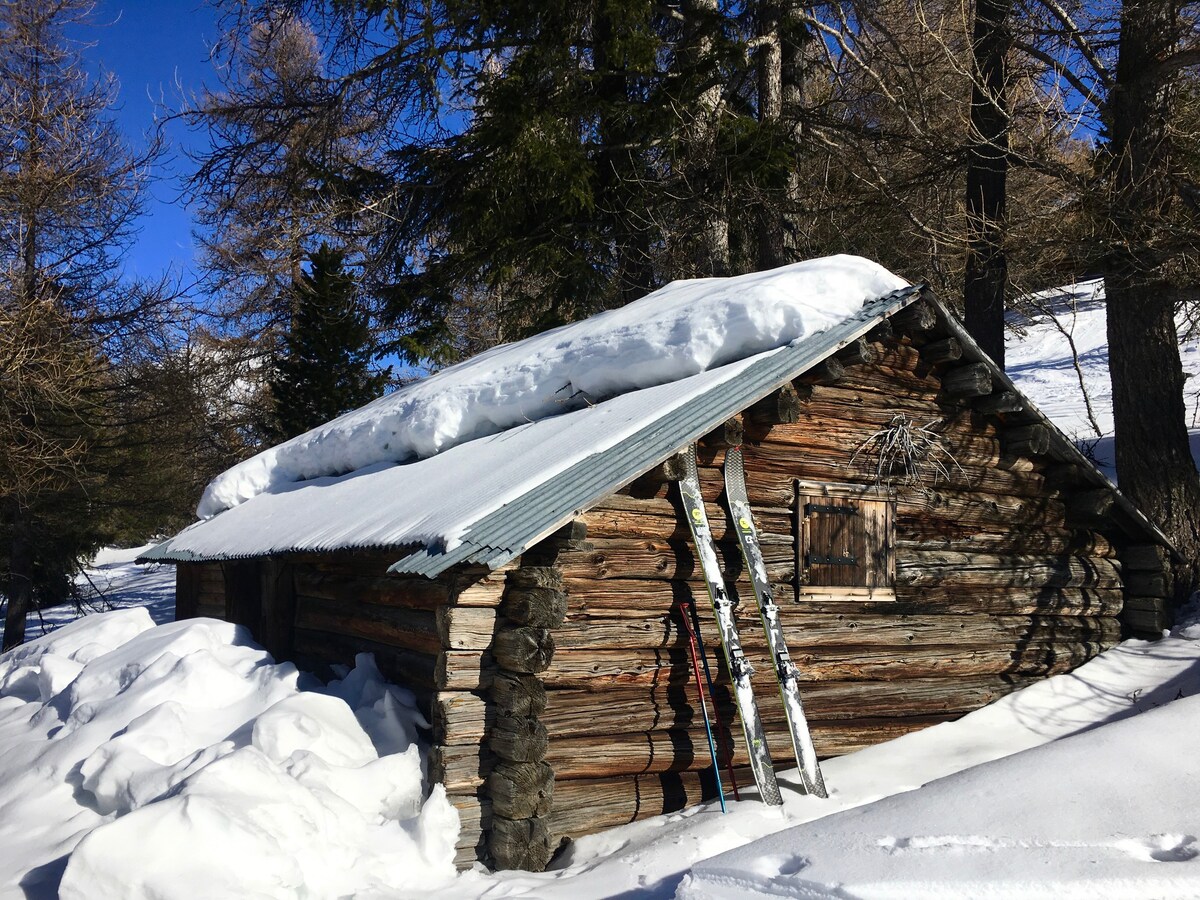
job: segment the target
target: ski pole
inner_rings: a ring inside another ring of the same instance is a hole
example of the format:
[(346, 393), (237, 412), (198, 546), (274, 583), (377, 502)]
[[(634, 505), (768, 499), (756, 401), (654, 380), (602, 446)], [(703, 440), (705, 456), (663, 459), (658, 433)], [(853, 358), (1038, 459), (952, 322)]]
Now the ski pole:
[(704, 691), (698, 659), (697, 636), (687, 610), (682, 607), (684, 601), (680, 600), (679, 607), (680, 616), (688, 635), (691, 660), (696, 682), (697, 696), (702, 713), (711, 755), (715, 780), (722, 813), (727, 813), (726, 800), (720, 774), (720, 765), (716, 745), (704, 695)]
[[(687, 627), (690, 635), (694, 637), (697, 644), (710, 699), (713, 706), (713, 715), (718, 733), (725, 732), (732, 742), (732, 734), (723, 721), (715, 695), (713, 682), (699, 627), (699, 620), (694, 599), (690, 597), (686, 600), (691, 617)], [(727, 769), (735, 800), (740, 801), (740, 795), (732, 763), (732, 751), (727, 759)]]

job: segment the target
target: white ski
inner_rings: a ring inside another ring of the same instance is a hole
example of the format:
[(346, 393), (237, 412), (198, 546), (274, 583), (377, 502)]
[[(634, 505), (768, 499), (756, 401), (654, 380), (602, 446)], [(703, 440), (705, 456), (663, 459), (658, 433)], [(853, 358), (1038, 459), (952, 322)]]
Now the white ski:
[(751, 684), (752, 669), (742, 649), (731, 602), (725, 587), (701, 493), (693, 443), (686, 451), (685, 476), (679, 483), (686, 514), (718, 626), (727, 665), (733, 681), (735, 700), (749, 753), (751, 766), (763, 802), (769, 805), (782, 805), (782, 800), (759, 712)]
[(726, 452), (725, 461), (726, 495), (737, 532), (742, 553), (750, 578), (772, 657), (803, 786), (806, 793), (823, 798), (828, 796), (801, 701), (797, 668), (790, 658), (766, 569), (746, 490), (742, 449), (735, 446)]

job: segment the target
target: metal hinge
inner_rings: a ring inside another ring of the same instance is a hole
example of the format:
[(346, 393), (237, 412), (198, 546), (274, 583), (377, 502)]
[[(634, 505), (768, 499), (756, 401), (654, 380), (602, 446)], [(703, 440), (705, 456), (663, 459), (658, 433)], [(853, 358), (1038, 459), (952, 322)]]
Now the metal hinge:
[(853, 556), (843, 556), (825, 555), (810, 553), (806, 557), (806, 565), (832, 565), (857, 566), (858, 562), (857, 558)]

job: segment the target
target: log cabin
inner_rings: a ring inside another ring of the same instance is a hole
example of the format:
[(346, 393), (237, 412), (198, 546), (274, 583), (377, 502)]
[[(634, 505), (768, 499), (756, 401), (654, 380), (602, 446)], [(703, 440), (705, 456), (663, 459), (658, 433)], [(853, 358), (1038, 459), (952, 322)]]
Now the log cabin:
[(749, 493), (817, 750), (823, 758), (846, 753), (966, 714), (1037, 679), (1071, 670), (1129, 635), (1155, 637), (1172, 623), (1168, 541), (979, 349), (944, 303), (920, 285), (887, 292), (824, 330), (731, 365), (599, 400), (410, 462), (299, 481), (264, 493), (186, 529), (143, 557), (177, 565), (177, 617), (212, 616), (243, 624), (278, 658), (321, 673), (369, 651), (389, 678), (414, 690), (431, 724), (430, 777), (443, 785), (460, 813), (459, 863), (540, 870), (565, 843), (581, 835), (695, 804), (713, 796), (712, 763), (695, 695), (683, 618), (694, 601), (711, 670), (722, 764), (751, 785), (707, 594), (679, 502), (680, 449), (697, 442), (703, 495), (748, 654), (772, 756), (781, 772), (795, 761), (754, 601), (723, 496), (722, 461), (729, 446), (743, 446)]

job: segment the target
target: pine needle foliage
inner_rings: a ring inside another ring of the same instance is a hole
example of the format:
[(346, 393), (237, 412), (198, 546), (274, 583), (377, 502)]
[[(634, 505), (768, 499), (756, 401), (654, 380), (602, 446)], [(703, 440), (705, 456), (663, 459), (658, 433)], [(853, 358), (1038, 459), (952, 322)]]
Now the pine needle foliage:
[(324, 243), (308, 256), (310, 269), (294, 282), (291, 290), (294, 307), (292, 323), (283, 340), (283, 348), (269, 383), (276, 405), (276, 436), (281, 440), (300, 434), (380, 396), (388, 383), (391, 368), (380, 371), (372, 365), (376, 352), (368, 317), (360, 304), (354, 275), (345, 268), (345, 253)]

